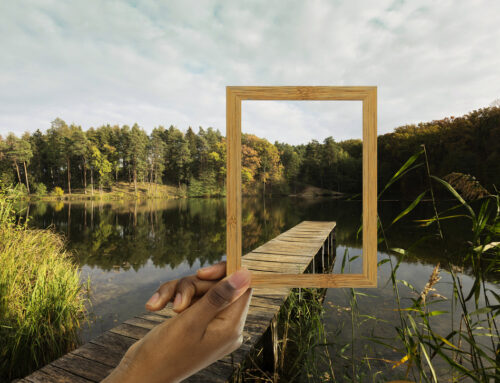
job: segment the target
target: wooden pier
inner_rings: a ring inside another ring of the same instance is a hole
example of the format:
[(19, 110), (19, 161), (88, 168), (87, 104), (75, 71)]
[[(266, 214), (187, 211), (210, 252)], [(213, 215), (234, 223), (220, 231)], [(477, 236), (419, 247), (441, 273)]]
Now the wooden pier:
[[(113, 370), (129, 347), (156, 326), (176, 315), (169, 306), (162, 310), (154, 313), (146, 312), (130, 319), (92, 340), (88, 343), (56, 360), (19, 381), (35, 383), (60, 382), (88, 383), (101, 381)], [(334, 236), (335, 222), (304, 221), (242, 257), (242, 264), (249, 269), (260, 272), (290, 274), (303, 273), (307, 271), (320, 272), (326, 268), (335, 253)], [(253, 294), (244, 330), (244, 342), (239, 349), (189, 378), (185, 382), (227, 382), (264, 334), (290, 293), (290, 289), (282, 288), (267, 289), (263, 288), (255, 288)]]

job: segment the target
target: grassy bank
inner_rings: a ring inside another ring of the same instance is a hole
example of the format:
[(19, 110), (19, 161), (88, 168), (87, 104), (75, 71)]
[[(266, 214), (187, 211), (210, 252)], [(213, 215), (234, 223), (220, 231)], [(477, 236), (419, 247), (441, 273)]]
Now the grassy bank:
[(187, 196), (187, 192), (186, 188), (167, 185), (153, 184), (142, 182), (137, 183), (137, 191), (133, 185), (126, 182), (119, 182), (101, 190), (97, 189), (91, 190), (90, 188), (85, 191), (84, 189), (73, 189), (71, 195), (64, 190), (58, 187), (54, 188), (51, 192), (34, 193), (24, 197), (31, 200), (52, 201), (72, 201), (101, 200), (109, 201), (116, 200), (135, 200), (158, 199), (183, 198)]
[(78, 332), (82, 321), (85, 317), (85, 297), (77, 267), (73, 262), (61, 236), (48, 230), (32, 230), (13, 224), (12, 201), (0, 194), (0, 374), (0, 381), (20, 377), (68, 352), (78, 344)]

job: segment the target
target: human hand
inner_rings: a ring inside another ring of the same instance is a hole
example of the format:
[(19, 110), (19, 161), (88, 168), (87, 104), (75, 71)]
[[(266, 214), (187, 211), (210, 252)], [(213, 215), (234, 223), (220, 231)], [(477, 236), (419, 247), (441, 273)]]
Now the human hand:
[(224, 261), (198, 270), (196, 274), (167, 282), (161, 285), (157, 291), (153, 295), (146, 304), (146, 309), (150, 311), (157, 311), (163, 309), (169, 302), (173, 302), (173, 310), (179, 314), (202, 296), (221, 279), (226, 275), (226, 262)]
[(245, 269), (241, 269), (212, 286), (200, 299), (175, 317), (159, 325), (152, 330), (143, 338), (130, 347), (118, 366), (104, 381), (108, 383), (121, 382), (148, 382), (153, 383), (178, 382), (206, 367), (217, 360), (239, 348), (242, 342), (242, 333), (251, 296), (250, 282), (251, 278), (250, 272)]

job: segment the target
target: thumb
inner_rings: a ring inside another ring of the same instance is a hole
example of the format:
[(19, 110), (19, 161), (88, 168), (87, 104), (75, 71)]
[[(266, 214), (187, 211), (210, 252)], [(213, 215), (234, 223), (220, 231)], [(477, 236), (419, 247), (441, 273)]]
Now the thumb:
[(250, 285), (251, 279), (251, 273), (246, 269), (241, 269), (220, 281), (207, 292), (196, 304), (191, 307), (192, 314), (199, 319), (203, 319), (208, 324), (219, 312), (223, 310), (247, 291)]

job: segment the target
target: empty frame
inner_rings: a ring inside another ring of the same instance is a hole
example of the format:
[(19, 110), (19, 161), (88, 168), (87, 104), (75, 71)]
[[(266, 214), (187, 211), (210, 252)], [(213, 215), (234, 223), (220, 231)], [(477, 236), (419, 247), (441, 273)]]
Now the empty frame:
[(272, 274), (252, 273), (252, 286), (281, 287), (353, 287), (377, 287), (377, 88), (372, 86), (363, 87), (309, 86), (228, 86), (226, 90), (226, 125), (227, 147), (227, 250), (227, 275), (231, 274), (241, 267), (242, 248), (241, 205), (241, 101), (246, 100), (302, 100), (347, 101), (358, 100), (362, 101), (363, 119), (362, 202), (363, 219), (362, 250), (363, 274)]

